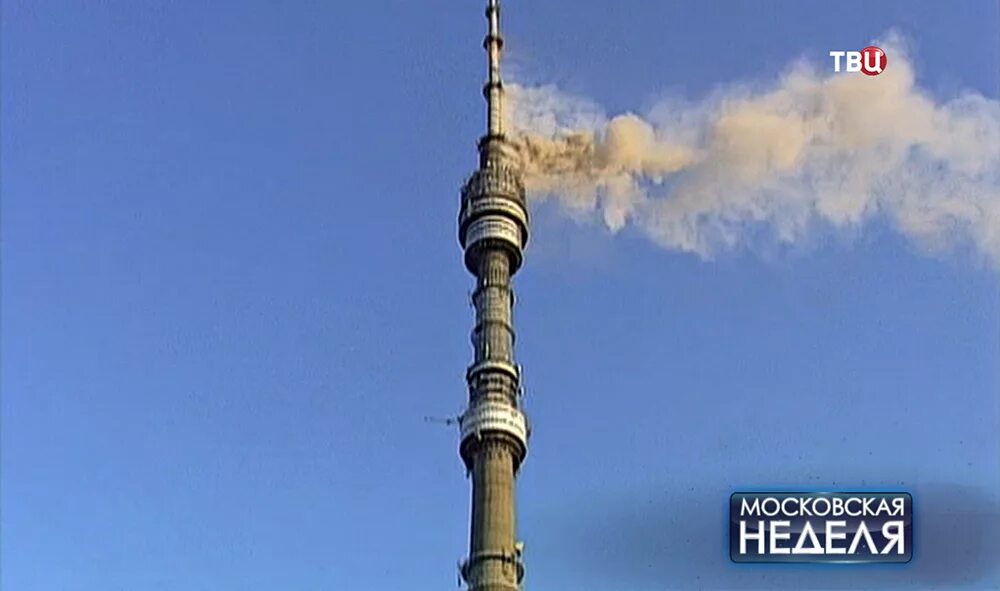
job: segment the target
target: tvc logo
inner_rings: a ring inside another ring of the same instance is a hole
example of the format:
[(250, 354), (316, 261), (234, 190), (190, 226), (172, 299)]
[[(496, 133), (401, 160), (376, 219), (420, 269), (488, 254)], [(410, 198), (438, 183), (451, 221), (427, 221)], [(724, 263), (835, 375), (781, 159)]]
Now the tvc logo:
[(860, 51), (830, 51), (829, 54), (834, 60), (834, 72), (841, 72), (841, 58), (844, 58), (844, 70), (848, 72), (861, 72), (869, 76), (875, 76), (883, 72), (887, 63), (886, 53), (880, 48), (875, 46), (869, 46)]

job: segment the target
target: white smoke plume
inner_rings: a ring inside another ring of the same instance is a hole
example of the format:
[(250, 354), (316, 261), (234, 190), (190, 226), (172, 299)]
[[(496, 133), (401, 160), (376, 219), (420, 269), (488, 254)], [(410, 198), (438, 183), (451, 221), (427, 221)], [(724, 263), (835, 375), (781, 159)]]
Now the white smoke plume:
[(572, 215), (598, 217), (612, 232), (631, 225), (664, 247), (710, 258), (725, 250), (756, 245), (764, 236), (781, 243), (794, 244), (820, 228), (858, 228), (879, 217), (928, 253), (966, 249), (1000, 268), (1000, 101), (969, 93), (941, 103), (915, 85), (913, 67), (898, 36), (881, 42), (889, 61), (883, 74), (872, 77), (857, 73), (820, 73), (803, 62), (791, 66), (769, 91), (726, 88), (698, 104), (662, 103), (644, 116), (629, 113), (610, 117), (593, 102), (563, 93), (553, 86), (533, 87), (511, 85), (508, 125), (513, 131), (530, 196), (537, 199), (554, 198)]

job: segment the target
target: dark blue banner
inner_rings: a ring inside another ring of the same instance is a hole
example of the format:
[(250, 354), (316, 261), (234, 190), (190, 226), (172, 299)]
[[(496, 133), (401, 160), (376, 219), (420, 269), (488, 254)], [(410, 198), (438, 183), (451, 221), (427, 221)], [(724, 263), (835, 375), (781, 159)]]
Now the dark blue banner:
[(912, 558), (912, 498), (909, 493), (835, 492), (737, 492), (730, 497), (730, 558), (735, 562), (907, 563)]

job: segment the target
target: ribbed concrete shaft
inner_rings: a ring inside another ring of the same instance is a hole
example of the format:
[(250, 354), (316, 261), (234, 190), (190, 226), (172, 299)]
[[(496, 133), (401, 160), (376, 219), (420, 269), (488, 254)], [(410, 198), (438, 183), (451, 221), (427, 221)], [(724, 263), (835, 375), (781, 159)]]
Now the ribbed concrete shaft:
[[(467, 453), (471, 458), (472, 496), (470, 550), (466, 573), (469, 589), (475, 591), (516, 591), (519, 587), (521, 563), (515, 551), (516, 534), (514, 500), (514, 486), (516, 467), (520, 462), (522, 452), (515, 441), (503, 433), (486, 432), (470, 443)], [(512, 291), (510, 285), (510, 260), (507, 251), (499, 248), (482, 252), (480, 256), (474, 300), (476, 308), (476, 325), (473, 332), (475, 358), (474, 365), (487, 361), (501, 361), (513, 366)], [(493, 401), (517, 407), (517, 381), (502, 372), (485, 372), (476, 386), (470, 388), (470, 406)]]
[(502, 251), (487, 251), (483, 254), (478, 275), (478, 283), (474, 298), (477, 316), (477, 323), (474, 331), (475, 361), (492, 360), (512, 362), (513, 332), (511, 321), (511, 303), (512, 291), (510, 286), (509, 257)]
[(514, 505), (514, 465), (511, 447), (504, 441), (487, 439), (482, 442), (474, 457), (472, 470), (473, 492), (470, 551), (470, 589), (476, 590), (497, 589), (512, 590), (518, 588), (518, 571), (514, 561), (515, 524)]

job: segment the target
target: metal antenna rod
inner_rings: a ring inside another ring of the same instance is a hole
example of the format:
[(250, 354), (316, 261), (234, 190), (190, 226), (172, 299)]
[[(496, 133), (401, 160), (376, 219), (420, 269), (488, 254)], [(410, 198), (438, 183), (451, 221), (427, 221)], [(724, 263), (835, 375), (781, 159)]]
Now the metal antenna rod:
[(503, 40), (500, 34), (499, 21), (499, 0), (489, 0), (486, 10), (486, 14), (489, 24), (488, 32), (484, 42), (488, 58), (488, 78), (484, 88), (484, 95), (487, 101), (487, 130), (489, 136), (499, 136), (503, 134), (502, 119), (502, 101), (503, 89), (500, 71), (500, 55), (503, 45)]

